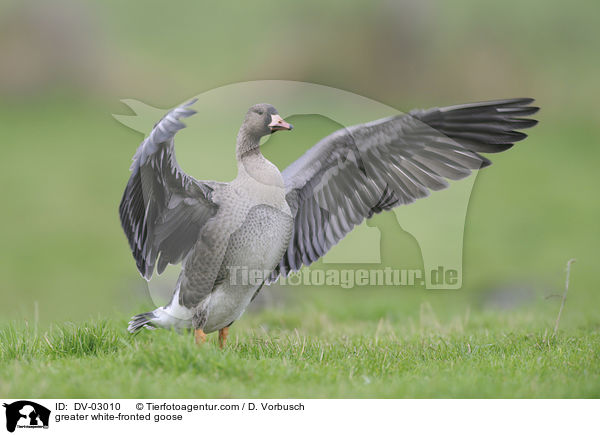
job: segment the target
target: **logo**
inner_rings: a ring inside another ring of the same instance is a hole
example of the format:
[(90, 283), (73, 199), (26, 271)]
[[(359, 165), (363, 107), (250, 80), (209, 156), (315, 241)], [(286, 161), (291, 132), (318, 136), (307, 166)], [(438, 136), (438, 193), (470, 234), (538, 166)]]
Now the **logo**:
[(23, 428), (32, 429), (41, 428), (48, 429), (49, 421), (51, 411), (43, 406), (31, 401), (22, 400), (7, 404), (2, 404), (6, 409), (6, 427), (9, 432), (14, 432), (16, 428)]
[[(462, 287), (464, 233), (470, 196), (476, 179), (477, 173), (460, 180), (452, 181), (452, 188), (433, 193), (409, 206), (391, 209), (384, 224), (383, 218), (369, 222), (364, 221), (345, 236), (323, 256), (322, 265), (309, 270), (305, 266), (297, 277), (293, 274), (279, 279), (279, 285), (342, 285), (345, 289), (363, 285), (423, 286), (427, 289), (458, 289)], [(185, 118), (186, 132), (176, 138), (177, 152), (186, 163), (186, 172), (200, 175), (203, 180), (229, 181), (236, 177), (237, 169), (231, 147), (198, 148), (198, 144), (231, 142), (239, 128), (242, 117), (249, 107), (268, 96), (269, 101), (296, 125), (296, 134), (284, 137), (270, 135), (262, 146), (265, 151), (273, 151), (274, 162), (283, 169), (290, 163), (275, 151), (279, 140), (282, 148), (309, 147), (334, 131), (349, 130), (350, 126), (403, 114), (390, 106), (346, 91), (316, 84), (281, 80), (261, 80), (231, 84), (198, 94), (192, 108), (198, 115)], [(356, 176), (375, 179), (379, 160), (359, 141), (340, 154), (336, 165), (328, 170), (331, 177), (348, 167), (356, 166)], [(116, 120), (147, 136), (168, 110), (156, 108), (135, 99), (122, 100), (135, 115), (113, 115)], [(150, 295), (157, 307), (167, 303), (171, 297), (172, 282), (176, 281), (180, 269), (167, 267), (161, 276), (156, 276), (147, 284)], [(328, 220), (330, 204), (325, 200), (331, 194), (324, 177), (313, 186), (313, 207), (320, 210), (323, 232), (328, 237), (337, 231)], [(262, 283), (266, 274), (261, 270), (244, 268), (244, 264), (232, 265), (232, 276), (239, 284), (256, 280)], [(421, 123), (413, 127), (436, 142), (447, 143), (449, 137), (425, 124)], [(405, 181), (396, 181), (394, 189), (411, 191), (415, 186)], [(366, 198), (368, 207), (376, 206), (372, 203), (384, 198)], [(312, 136), (311, 124), (324, 130)], [(402, 255), (398, 254), (397, 244), (405, 244)], [(406, 262), (412, 265), (423, 265), (417, 269), (404, 267)], [(198, 158), (205, 152), (210, 154), (210, 159)], [(146, 199), (152, 192), (142, 192)], [(347, 199), (336, 198), (345, 204)]]

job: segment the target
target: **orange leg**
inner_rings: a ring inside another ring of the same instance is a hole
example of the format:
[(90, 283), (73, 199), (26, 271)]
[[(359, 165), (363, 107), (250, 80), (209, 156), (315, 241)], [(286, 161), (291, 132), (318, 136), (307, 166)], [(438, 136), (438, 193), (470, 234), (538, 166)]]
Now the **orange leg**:
[(195, 338), (195, 342), (198, 346), (199, 345), (203, 344), (206, 340), (206, 335), (203, 331), (202, 329), (196, 329), (194, 334)]
[(223, 349), (228, 336), (228, 333), (229, 327), (225, 327), (219, 330), (219, 346), (222, 350)]

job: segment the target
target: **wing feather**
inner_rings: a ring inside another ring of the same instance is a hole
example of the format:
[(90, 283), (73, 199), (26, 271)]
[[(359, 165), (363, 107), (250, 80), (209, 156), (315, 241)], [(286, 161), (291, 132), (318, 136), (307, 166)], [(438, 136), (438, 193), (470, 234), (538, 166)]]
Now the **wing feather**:
[(183, 172), (176, 161), (174, 147), (174, 134), (186, 126), (179, 120), (195, 113), (190, 107), (196, 100), (193, 100), (172, 110), (157, 123), (151, 133), (142, 143), (135, 153), (131, 167), (131, 175), (124, 192), (119, 209), (121, 224), (127, 238), (139, 271), (145, 279), (151, 279), (156, 263), (157, 273), (162, 273), (168, 264), (176, 264), (182, 261), (196, 243), (200, 230), (207, 220), (214, 216), (218, 207), (211, 199), (211, 193), (216, 183), (198, 181)]
[(526, 118), (539, 110), (530, 98), (518, 98), (412, 111), (408, 113), (338, 130), (320, 141), (283, 171), (288, 203), (294, 216), (294, 234), (280, 263), (271, 276), (271, 281), (314, 262), (328, 251), (356, 226), (372, 215), (429, 195), (431, 190), (439, 190), (448, 186), (447, 180), (460, 180), (474, 171), (492, 163), (479, 153), (491, 153), (502, 152), (528, 136), (518, 130), (536, 126), (537, 120)]

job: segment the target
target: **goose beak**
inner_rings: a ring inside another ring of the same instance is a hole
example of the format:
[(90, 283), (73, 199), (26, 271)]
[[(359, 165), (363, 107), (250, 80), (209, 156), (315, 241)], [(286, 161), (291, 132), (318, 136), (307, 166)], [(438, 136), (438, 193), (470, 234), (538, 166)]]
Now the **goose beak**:
[(290, 124), (284, 121), (279, 115), (276, 114), (271, 116), (271, 123), (268, 125), (272, 133), (276, 131), (283, 130), (292, 130), (293, 126)]

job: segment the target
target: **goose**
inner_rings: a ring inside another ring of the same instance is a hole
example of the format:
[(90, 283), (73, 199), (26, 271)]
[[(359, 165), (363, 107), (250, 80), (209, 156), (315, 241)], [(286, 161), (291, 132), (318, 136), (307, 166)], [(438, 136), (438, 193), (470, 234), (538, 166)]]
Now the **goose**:
[[(156, 125), (136, 151), (119, 209), (121, 223), (140, 274), (149, 281), (155, 270), (160, 275), (169, 264), (182, 264), (169, 304), (132, 317), (127, 330), (133, 334), (143, 328), (193, 329), (196, 344), (205, 342), (207, 333), (219, 331), (219, 346), (224, 347), (230, 326), (242, 315), (262, 286), (314, 262), (324, 255), (356, 226), (374, 214), (407, 204), (448, 186), (448, 180), (459, 180), (492, 163), (483, 154), (505, 151), (528, 136), (519, 130), (535, 126), (537, 121), (528, 117), (538, 111), (531, 98), (516, 98), (419, 110), (341, 129), (322, 139), (282, 172), (262, 155), (259, 144), (263, 136), (294, 128), (269, 104), (256, 104), (248, 109), (235, 141), (238, 175), (232, 182), (200, 181), (185, 173), (176, 162), (173, 136), (185, 126), (181, 120), (196, 113), (191, 107), (197, 100), (192, 100), (168, 112)], [(251, 282), (240, 274), (249, 271), (258, 279)]]

